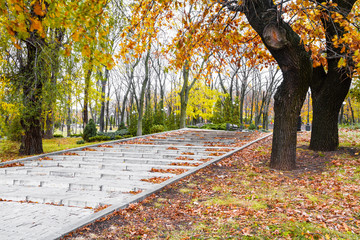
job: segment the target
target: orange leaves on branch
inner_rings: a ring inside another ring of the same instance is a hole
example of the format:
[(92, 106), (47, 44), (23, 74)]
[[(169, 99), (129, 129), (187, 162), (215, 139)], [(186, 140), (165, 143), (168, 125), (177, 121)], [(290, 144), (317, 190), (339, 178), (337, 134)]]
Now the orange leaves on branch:
[(36, 1), (34, 5), (33, 4), (34, 13), (39, 16), (41, 17), (45, 16), (46, 12), (46, 9), (44, 1), (43, 0), (40, 4), (40, 1)]
[(36, 30), (40, 32), (41, 34), (43, 31), (42, 23), (39, 20), (35, 18), (32, 18), (30, 19), (31, 23), (30, 30), (31, 32)]

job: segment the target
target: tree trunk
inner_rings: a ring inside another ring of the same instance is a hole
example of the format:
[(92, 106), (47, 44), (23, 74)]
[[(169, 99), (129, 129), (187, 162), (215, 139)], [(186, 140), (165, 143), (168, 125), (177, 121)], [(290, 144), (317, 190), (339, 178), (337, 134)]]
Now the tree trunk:
[[(23, 101), (24, 111), (21, 117), (21, 125), (24, 130), (24, 134), (22, 140), (19, 152), (20, 155), (31, 155), (43, 153), (41, 126), (42, 98), (43, 78), (47, 77), (44, 69), (45, 65), (40, 56), (42, 47), (36, 49), (37, 44), (42, 44), (43, 40), (38, 37), (34, 34), (33, 39), (30, 39), (26, 44), (28, 50), (27, 65), (20, 72), (22, 80), (20, 80), (23, 91)], [(35, 44), (29, 41), (37, 42)]]
[(141, 136), (142, 134), (142, 125), (143, 115), (144, 109), (145, 95), (147, 89), (147, 85), (149, 80), (149, 67), (150, 49), (147, 53), (145, 60), (145, 75), (142, 85), (139, 102), (138, 107), (138, 115), (137, 132), (137, 136)]
[(88, 114), (89, 96), (90, 85), (92, 70), (92, 64), (90, 64), (90, 68), (87, 72), (85, 79), (84, 99), (83, 112), (83, 128), (85, 127), (88, 122)]
[(242, 126), (244, 122), (243, 118), (244, 119), (243, 115), (244, 107), (244, 102), (246, 89), (246, 85), (243, 81), (241, 85), (240, 98), (240, 117), (239, 115), (240, 119), (240, 123)]
[(351, 82), (351, 78), (346, 76), (346, 74), (339, 71), (330, 70), (338, 67), (335, 61), (336, 66), (333, 66), (329, 60), (329, 71), (327, 75), (322, 67), (314, 69), (313, 81), (321, 82), (320, 86), (313, 84), (311, 85), (313, 106), (313, 117), (311, 137), (310, 145), (310, 149), (317, 151), (332, 151), (336, 150), (339, 144), (338, 127), (338, 122), (339, 112), (342, 106), (344, 100), (349, 90)]
[(120, 125), (124, 123), (125, 123), (124, 117), (126, 108), (126, 103), (128, 96), (128, 95), (130, 91), (130, 85), (126, 92), (123, 99), (121, 114), (120, 121)]
[(180, 113), (180, 128), (185, 128), (186, 126), (186, 113), (188, 101), (189, 94), (189, 90), (190, 90), (188, 85), (189, 79), (189, 73), (190, 71), (188, 62), (186, 60), (183, 67), (183, 86), (181, 92), (179, 93), (180, 95), (180, 100), (181, 104)]
[(309, 86), (309, 80), (312, 75), (312, 63), (309, 55), (306, 51), (299, 36), (293, 31), (289, 25), (278, 18), (278, 13), (273, 1), (264, 0), (260, 1), (244, 0), (240, 10), (244, 12), (250, 24), (259, 35), (264, 43), (278, 63), (283, 74), (283, 81), (277, 90), (274, 99), (275, 120), (270, 167), (281, 170), (292, 170), (296, 168), (297, 120)]
[[(107, 101), (106, 102), (106, 125), (105, 132), (109, 131), (108, 130), (108, 125), (110, 126), (109, 129), (110, 130), (112, 130), (112, 125), (111, 120), (109, 114), (109, 110), (110, 102), (109, 104), (110, 94), (110, 85), (108, 85)], [(108, 72), (106, 72), (106, 79), (108, 79)], [(108, 71), (107, 69), (106, 71)]]
[[(338, 116), (343, 102), (349, 90), (351, 83), (351, 75), (350, 68), (352, 63), (348, 58), (347, 62), (349, 66), (338, 68), (338, 62), (343, 54), (342, 49), (343, 46), (334, 46), (332, 41), (335, 36), (341, 36), (346, 33), (345, 29), (327, 15), (327, 12), (323, 11), (321, 20), (325, 30), (328, 68), (327, 74), (322, 65), (314, 69), (314, 72), (310, 86), (311, 87), (313, 106), (313, 119), (310, 145), (310, 149), (318, 151), (332, 151), (336, 150), (339, 144), (338, 129)], [(349, 1), (335, 1), (341, 9), (342, 15), (346, 17), (348, 15), (356, 1), (354, 0)]]
[(71, 133), (71, 94), (69, 90), (68, 100), (67, 107), (67, 137), (70, 137)]
[(102, 75), (103, 74), (99, 73), (100, 74), (101, 82), (101, 104), (100, 119), (100, 132), (104, 132), (105, 123), (104, 119), (105, 117), (105, 95), (107, 79), (102, 79)]
[(352, 125), (355, 124), (355, 117), (353, 108), (351, 103), (351, 99), (349, 96), (348, 99), (349, 109), (351, 113), (351, 123)]

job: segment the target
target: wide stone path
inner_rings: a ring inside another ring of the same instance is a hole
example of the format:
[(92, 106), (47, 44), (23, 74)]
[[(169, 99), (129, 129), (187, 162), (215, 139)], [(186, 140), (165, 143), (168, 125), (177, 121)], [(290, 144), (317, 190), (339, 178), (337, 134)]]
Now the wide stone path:
[(97, 208), (125, 203), (134, 198), (134, 194), (150, 190), (159, 183), (198, 166), (206, 162), (220, 157), (228, 152), (236, 150), (236, 147), (224, 147), (224, 145), (233, 144), (246, 139), (248, 133), (202, 130), (192, 130), (186, 129), (124, 141), (113, 142), (84, 148), (53, 155), (30, 161), (23, 161), (24, 166), (0, 168), (0, 239), (4, 240), (23, 239), (44, 239), (55, 238), (59, 230), (94, 214)]

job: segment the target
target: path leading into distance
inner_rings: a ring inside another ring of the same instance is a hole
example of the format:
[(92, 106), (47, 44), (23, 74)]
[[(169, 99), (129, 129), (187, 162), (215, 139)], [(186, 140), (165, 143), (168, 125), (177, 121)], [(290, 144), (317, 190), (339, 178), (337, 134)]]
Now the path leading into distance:
[[(175, 131), (134, 138), (126, 141), (121, 140), (103, 144), (99, 144), (21, 160), (23, 166), (0, 168), (0, 240), (9, 240), (56, 239), (73, 230), (110, 213), (118, 209), (126, 207), (130, 203), (138, 201), (168, 185), (190, 174), (239, 150), (239, 143), (247, 143), (250, 133), (206, 130), (183, 129)], [(231, 144), (238, 144), (232, 148)]]

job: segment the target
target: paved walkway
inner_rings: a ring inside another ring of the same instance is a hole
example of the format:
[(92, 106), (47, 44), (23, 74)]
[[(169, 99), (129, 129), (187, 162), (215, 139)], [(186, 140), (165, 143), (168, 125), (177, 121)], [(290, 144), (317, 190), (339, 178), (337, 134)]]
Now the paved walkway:
[(165, 180), (173, 178), (179, 173), (194, 169), (198, 166), (218, 158), (238, 148), (232, 147), (225, 147), (221, 145), (236, 143), (246, 138), (247, 133), (218, 131), (192, 130), (187, 129), (154, 135), (125, 142), (121, 141), (104, 144), (66, 152), (61, 154), (50, 155), (46, 158), (23, 162), (24, 166), (0, 169), (0, 239), (4, 240), (23, 239), (51, 239), (59, 237), (67, 230), (79, 226), (79, 221), (93, 219), (95, 209), (104, 206), (120, 206), (134, 200), (134, 193), (149, 192), (155, 189), (159, 179)]

